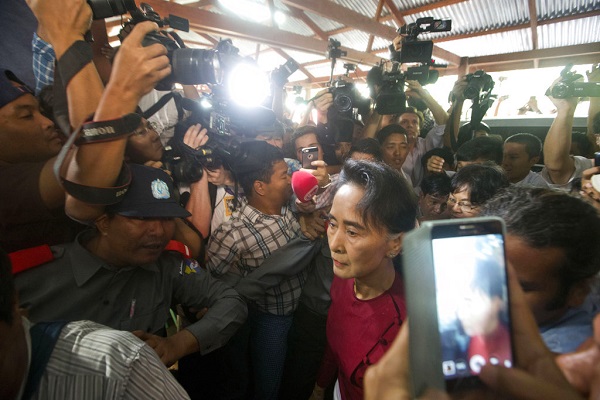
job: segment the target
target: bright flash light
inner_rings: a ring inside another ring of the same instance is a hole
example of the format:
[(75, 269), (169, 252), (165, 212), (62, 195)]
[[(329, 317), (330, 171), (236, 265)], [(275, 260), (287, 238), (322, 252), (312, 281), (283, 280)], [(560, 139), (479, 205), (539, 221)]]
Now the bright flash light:
[(202, 107), (206, 109), (212, 108), (212, 105), (210, 101), (206, 98), (202, 98), (200, 101), (201, 108)]
[(240, 63), (232, 69), (228, 77), (228, 88), (231, 98), (240, 105), (248, 107), (257, 106), (262, 103), (269, 93), (269, 82), (266, 74), (255, 65), (247, 63)]
[(270, 18), (270, 13), (268, 7), (260, 4), (245, 0), (219, 0), (220, 3), (225, 7), (236, 14), (245, 16), (246, 17), (250, 17), (257, 22), (261, 22), (265, 21)]
[(286, 15), (280, 11), (278, 9), (274, 14), (274, 18), (275, 22), (279, 25), (283, 24), (286, 20)]

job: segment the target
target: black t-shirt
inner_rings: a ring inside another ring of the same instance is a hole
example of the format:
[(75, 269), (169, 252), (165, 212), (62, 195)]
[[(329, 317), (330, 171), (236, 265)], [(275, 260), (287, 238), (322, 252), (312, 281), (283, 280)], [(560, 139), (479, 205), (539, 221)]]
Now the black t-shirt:
[(9, 252), (44, 244), (53, 245), (72, 241), (75, 237), (85, 226), (78, 223), (67, 217), (64, 211), (64, 206), (53, 210), (48, 209), (42, 200), (39, 188), (40, 175), (45, 162), (29, 163), (12, 164), (0, 163), (0, 180), (3, 186), (0, 198), (0, 247)]

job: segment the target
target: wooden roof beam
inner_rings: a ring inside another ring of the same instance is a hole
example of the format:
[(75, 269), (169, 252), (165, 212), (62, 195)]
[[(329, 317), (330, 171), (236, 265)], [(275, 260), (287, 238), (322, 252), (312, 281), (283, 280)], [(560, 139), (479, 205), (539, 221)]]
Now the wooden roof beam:
[[(403, 16), (426, 12), (442, 7), (464, 2), (470, 0), (442, 0), (437, 2), (428, 4), (404, 10), (399, 11)], [(384, 21), (397, 18), (393, 14), (393, 13), (381, 19)], [(403, 21), (400, 25), (406, 24)]]
[(391, 40), (397, 35), (393, 28), (373, 20), (362, 14), (328, 0), (280, 0), (285, 4), (289, 6), (314, 13), (341, 23), (347, 26), (384, 38)]
[[(190, 25), (195, 31), (227, 36), (238, 37), (268, 45), (287, 48), (316, 54), (323, 55), (326, 49), (326, 45), (323, 41), (267, 26), (242, 20), (241, 19), (197, 9), (190, 8), (176, 3), (159, 0), (145, 0), (161, 15), (173, 14), (178, 15), (185, 15), (190, 21)], [(342, 47), (348, 54), (343, 59), (356, 63), (371, 64), (377, 63), (380, 58), (372, 54)]]
[[(375, 21), (379, 21), (385, 0), (379, 0), (377, 8), (375, 14), (374, 19)], [(371, 52), (373, 43), (374, 41), (374, 35), (370, 35), (368, 41), (366, 50), (367, 52)]]
[(600, 51), (597, 43), (590, 43), (588, 44), (576, 45), (545, 49), (533, 50), (529, 51), (503, 54), (487, 56), (469, 58), (469, 65), (491, 64), (540, 59), (548, 59), (560, 57), (569, 57), (587, 55), (593, 55), (600, 56)]
[(294, 8), (290, 8), (291, 15), (299, 19), (304, 23), (314, 32), (316, 36), (322, 40), (327, 41), (329, 37), (329, 35), (323, 31), (320, 27), (301, 10)]
[(390, 12), (390, 16), (395, 20), (397, 25), (400, 26), (405, 25), (406, 23), (403, 16), (395, 5), (393, 0), (384, 0), (386, 6)]
[[(304, 66), (300, 65), (299, 66), (299, 70), (308, 77), (309, 81), (311, 81), (311, 82), (316, 79), (315, 78)], [(272, 46), (272, 50), (287, 60), (287, 59), (292, 58), (286, 52), (279, 48), (273, 47)]]
[(537, 20), (537, 11), (536, 0), (528, 0), (528, 4), (530, 17), (530, 24), (531, 30), (532, 46), (533, 50), (538, 49), (538, 42), (537, 27), (538, 23)]

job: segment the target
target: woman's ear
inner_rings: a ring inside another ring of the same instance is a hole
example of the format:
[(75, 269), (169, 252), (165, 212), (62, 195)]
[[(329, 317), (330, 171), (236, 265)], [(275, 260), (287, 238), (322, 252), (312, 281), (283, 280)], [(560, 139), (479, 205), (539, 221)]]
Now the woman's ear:
[(402, 245), (403, 241), (404, 233), (398, 233), (400, 234), (393, 235), (390, 239), (388, 243), (388, 254), (392, 254), (395, 256), (401, 253), (402, 249)]

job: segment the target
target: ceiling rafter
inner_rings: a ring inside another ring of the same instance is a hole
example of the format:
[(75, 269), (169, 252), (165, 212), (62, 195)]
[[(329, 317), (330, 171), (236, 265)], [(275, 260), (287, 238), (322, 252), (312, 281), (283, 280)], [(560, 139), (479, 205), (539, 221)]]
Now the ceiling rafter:
[[(282, 47), (317, 54), (323, 54), (327, 44), (320, 40), (296, 34), (276, 28), (250, 22), (237, 18), (192, 8), (172, 2), (167, 2), (160, 0), (145, 0), (161, 15), (185, 15), (190, 21), (190, 25), (195, 31), (242, 38), (271, 46)], [(380, 58), (372, 54), (343, 47), (347, 54), (343, 59), (366, 64), (376, 64)]]
[(390, 17), (393, 18), (398, 26), (401, 26), (406, 24), (406, 22), (403, 16), (403, 15), (395, 5), (393, 1), (394, 0), (384, 0), (386, 6), (390, 12)]
[(530, 23), (532, 43), (532, 47), (534, 50), (538, 49), (538, 42), (537, 27), (538, 23), (537, 18), (537, 11), (536, 0), (528, 0), (528, 5), (530, 17)]
[[(391, 27), (377, 22), (357, 12), (327, 0), (280, 0), (285, 4), (289, 6), (298, 8), (304, 11), (308, 11), (336, 21), (345, 25), (351, 29), (357, 29), (392, 41), (396, 36), (396, 30)], [(460, 62), (460, 57), (446, 50), (444, 50), (434, 45), (433, 55), (456, 65)]]
[[(445, 36), (433, 39), (437, 43), (455, 40), (487, 35), (491, 34), (507, 32), (516, 30), (527, 29), (531, 27), (530, 23), (522, 23), (516, 25), (506, 26), (498, 28), (483, 30), (479, 31)], [(557, 23), (583, 18), (600, 16), (600, 9), (595, 11), (592, 11), (575, 15), (554, 18), (550, 19), (540, 20), (537, 22), (537, 26), (542, 26)]]
[(327, 41), (330, 36), (320, 28), (311, 18), (302, 11), (298, 9), (294, 8), (290, 8), (291, 15), (299, 19), (304, 23), (314, 32), (316, 36), (322, 40)]
[[(379, 21), (383, 9), (384, 3), (385, 0), (379, 0), (375, 14), (374, 21)], [(366, 50), (367, 52), (371, 52), (374, 39), (374, 35), (370, 35), (369, 38)]]
[[(281, 49), (276, 47), (272, 47), (271, 49), (278, 54), (287, 60), (288, 59), (292, 58), (286, 52)], [(299, 66), (299, 70), (306, 75), (309, 79), (312, 83), (315, 79), (315, 78), (304, 66), (300, 65)]]
[(519, 52), (469, 58), (469, 65), (486, 64), (490, 64), (538, 59), (538, 60), (551, 58), (588, 55), (596, 55), (600, 54), (598, 47), (598, 42), (578, 45), (568, 46)]
[(379, 23), (362, 14), (328, 0), (280, 0), (286, 5), (314, 13), (341, 23), (344, 25), (387, 39), (391, 41), (396, 35), (395, 30), (390, 27)]
[[(470, 0), (442, 0), (437, 2), (428, 4), (400, 11), (403, 16), (427, 12), (438, 8), (460, 3)], [(387, 21), (396, 17), (392, 14), (389, 15), (384, 17), (383, 16), (382, 21)], [(403, 23), (398, 25), (404, 24), (406, 22), (401, 22)]]

